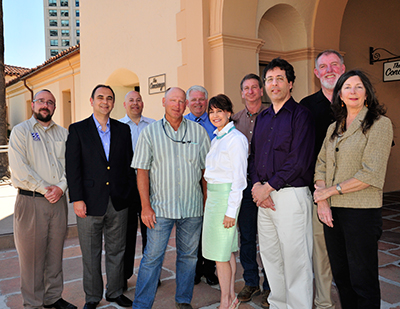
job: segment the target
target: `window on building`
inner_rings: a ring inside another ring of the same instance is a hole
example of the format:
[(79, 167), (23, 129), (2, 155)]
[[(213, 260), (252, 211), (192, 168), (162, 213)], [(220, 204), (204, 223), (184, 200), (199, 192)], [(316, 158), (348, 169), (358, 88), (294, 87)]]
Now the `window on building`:
[(77, 39), (77, 44), (79, 44), (80, 43), (80, 39)]
[(76, 31), (76, 36), (79, 37), (80, 35), (80, 31), (78, 28)]
[(58, 36), (58, 30), (50, 30), (50, 36)]
[(78, 20), (76, 20), (76, 27), (80, 27), (80, 21)]
[(64, 27), (69, 27), (69, 20), (61, 20), (61, 26)]
[(79, 10), (76, 10), (75, 13), (76, 13), (76, 17), (79, 17), (80, 15)]
[(50, 40), (50, 46), (58, 46), (58, 40)]
[(67, 10), (61, 10), (61, 16), (64, 17), (68, 17), (69, 15), (69, 11)]
[(79, 7), (79, 0), (76, 0), (75, 2), (75, 6), (78, 7)]
[(57, 20), (49, 20), (49, 26), (57, 26)]
[(61, 35), (64, 36), (69, 36), (70, 34), (69, 30), (61, 30)]
[(50, 53), (51, 56), (55, 56), (60, 52), (56, 49), (52, 49), (51, 48)]
[(57, 0), (49, 0), (49, 6), (57, 6)]
[(49, 10), (49, 16), (53, 17), (56, 16), (57, 16), (57, 10)]
[(62, 46), (70, 46), (70, 40), (62, 40)]
[(68, 6), (68, 0), (61, 0), (60, 3), (61, 6)]

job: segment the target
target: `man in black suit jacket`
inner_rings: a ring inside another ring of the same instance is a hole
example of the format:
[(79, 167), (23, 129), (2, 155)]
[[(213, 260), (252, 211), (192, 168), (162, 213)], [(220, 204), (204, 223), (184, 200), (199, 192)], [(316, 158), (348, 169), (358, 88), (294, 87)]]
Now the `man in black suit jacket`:
[(83, 261), (83, 283), (86, 296), (85, 309), (94, 309), (102, 299), (103, 291), (103, 283), (101, 269), (102, 236), (103, 232), (105, 242), (107, 286), (106, 297), (107, 301), (113, 301), (124, 307), (131, 307), (133, 302), (123, 295), (123, 260), (125, 248), (125, 238), (127, 222), (128, 198), (133, 177), (130, 166), (133, 153), (129, 126), (109, 117), (114, 106), (115, 96), (111, 87), (104, 85), (99, 85), (94, 88), (90, 100), (93, 110), (93, 114), (85, 120), (72, 124), (69, 128), (69, 134), (66, 146), (66, 171), (71, 203), (73, 202), (77, 220), (78, 231)]

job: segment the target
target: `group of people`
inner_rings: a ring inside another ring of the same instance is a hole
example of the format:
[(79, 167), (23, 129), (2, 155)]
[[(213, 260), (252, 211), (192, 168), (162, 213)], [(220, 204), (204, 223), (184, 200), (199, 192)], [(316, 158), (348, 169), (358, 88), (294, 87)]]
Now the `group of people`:
[[(143, 102), (139, 92), (129, 91), (125, 97), (126, 116), (118, 121), (109, 117), (116, 99), (111, 87), (99, 84), (93, 89), (90, 100), (94, 112), (89, 118), (71, 125), (68, 132), (51, 120), (57, 102), (49, 90), (38, 91), (32, 103), (33, 117), (13, 128), (10, 138), (9, 156), (13, 184), (18, 190), (15, 211), (14, 234), (21, 268), (21, 291), (26, 308), (77, 308), (63, 299), (62, 255), (67, 223), (67, 204), (65, 193), (67, 186), (76, 216), (83, 263), (83, 283), (86, 309), (95, 309), (104, 296), (101, 263), (103, 233), (106, 256), (106, 300), (124, 307), (151, 308), (160, 282), (162, 264), (172, 229), (176, 227), (176, 308), (190, 309), (194, 287), (203, 275), (210, 286), (219, 283), (221, 292), (220, 309), (233, 309), (261, 293), (259, 267), (257, 260), (257, 234), (264, 275), (261, 307), (277, 309), (313, 308), (313, 276), (315, 280), (315, 308), (336, 308), (331, 298), (332, 276), (338, 289), (342, 308), (380, 308), (377, 243), (382, 231), (381, 209), (383, 184), (393, 138), (393, 128), (366, 75), (358, 70), (345, 71), (343, 57), (335, 50), (325, 50), (316, 57), (314, 73), (321, 83), (321, 90), (297, 103), (291, 95), (295, 78), (294, 66), (280, 58), (274, 59), (265, 67), (262, 78), (254, 74), (247, 74), (239, 84), (246, 108), (234, 115), (231, 99), (222, 94), (209, 98), (205, 87), (194, 86), (185, 91), (177, 87), (167, 89), (162, 100), (166, 115), (158, 121), (142, 116)], [(122, 293), (128, 288), (128, 279), (132, 276), (138, 224), (142, 227), (143, 250), (133, 302)], [(236, 267), (235, 253), (239, 248), (245, 286), (236, 296), (234, 288)], [(272, 102), (269, 107), (261, 103), (264, 89)], [(190, 114), (183, 116), (188, 105)]]

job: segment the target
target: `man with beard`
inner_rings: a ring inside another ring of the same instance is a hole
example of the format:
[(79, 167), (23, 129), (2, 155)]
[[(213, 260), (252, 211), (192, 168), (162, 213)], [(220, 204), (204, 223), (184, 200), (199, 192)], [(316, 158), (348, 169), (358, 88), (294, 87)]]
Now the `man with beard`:
[(33, 113), (31, 118), (14, 127), (11, 133), (9, 144), (9, 162), (12, 173), (11, 178), (13, 184), (18, 190), (14, 214), (14, 238), (19, 257), (20, 269), (21, 291), (25, 308), (60, 308), (73, 309), (77, 307), (65, 301), (61, 296), (63, 289), (63, 276), (62, 267), (63, 245), (67, 229), (67, 202), (64, 193), (67, 188), (67, 183), (65, 175), (65, 144), (69, 131), (54, 123), (51, 119), (56, 108), (56, 99), (49, 90), (44, 89), (38, 92), (35, 96), (31, 106)]
[[(336, 83), (339, 78), (345, 71), (345, 67), (343, 58), (336, 50), (328, 49), (318, 54), (315, 61), (315, 66), (314, 73), (321, 83), (321, 90), (301, 100), (300, 104), (306, 106), (314, 116), (316, 133), (315, 144), (314, 163), (316, 160), (324, 140), (329, 125), (334, 122), (334, 118), (331, 108), (331, 104), (333, 92)], [(317, 213), (317, 204), (313, 208), (313, 267), (316, 289), (314, 303), (317, 309), (334, 309), (335, 307), (331, 297), (332, 275), (331, 269), (326, 247), (324, 235), (323, 225), (319, 220)], [(313, 193), (314, 189), (311, 184), (310, 188)]]

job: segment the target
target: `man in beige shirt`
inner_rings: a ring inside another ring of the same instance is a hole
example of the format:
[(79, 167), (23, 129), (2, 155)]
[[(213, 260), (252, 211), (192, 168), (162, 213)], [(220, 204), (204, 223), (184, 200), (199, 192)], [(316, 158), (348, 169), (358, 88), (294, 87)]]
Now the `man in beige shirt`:
[(67, 188), (65, 173), (65, 144), (68, 135), (68, 131), (54, 123), (51, 119), (56, 107), (56, 101), (50, 90), (41, 90), (35, 96), (31, 104), (33, 116), (29, 119), (14, 127), (11, 133), (9, 144), (9, 160), (11, 171), (11, 179), (14, 187), (18, 188), (14, 214), (14, 236), (19, 258), (21, 276), (21, 293), (23, 297), (25, 308), (37, 308), (76, 309), (77, 307), (65, 301), (61, 296), (63, 289), (63, 280), (62, 265), (63, 245), (67, 227), (67, 203), (64, 193)]

